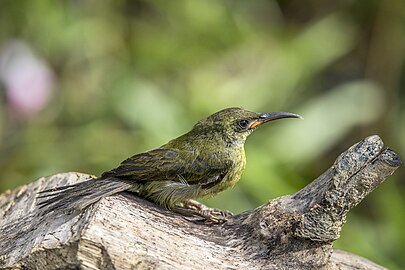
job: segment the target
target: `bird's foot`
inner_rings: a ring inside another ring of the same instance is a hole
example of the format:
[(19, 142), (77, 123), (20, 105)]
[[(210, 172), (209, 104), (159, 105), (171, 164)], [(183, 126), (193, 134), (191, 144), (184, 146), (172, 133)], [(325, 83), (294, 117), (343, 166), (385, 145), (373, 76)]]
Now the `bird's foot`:
[(194, 200), (188, 200), (182, 203), (184, 204), (174, 209), (175, 212), (185, 215), (198, 216), (204, 218), (204, 220), (209, 222), (216, 223), (222, 223), (226, 221), (228, 217), (233, 215), (230, 211), (213, 208), (208, 207), (203, 204), (198, 202)]

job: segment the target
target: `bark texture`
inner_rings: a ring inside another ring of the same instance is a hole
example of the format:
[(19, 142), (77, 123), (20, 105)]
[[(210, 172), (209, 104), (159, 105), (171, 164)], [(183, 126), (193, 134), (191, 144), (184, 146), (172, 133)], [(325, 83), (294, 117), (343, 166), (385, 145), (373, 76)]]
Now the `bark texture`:
[(363, 258), (331, 248), (333, 241), (338, 239), (348, 211), (359, 203), (401, 165), (401, 160), (391, 149), (384, 148), (382, 140), (377, 136), (370, 136), (350, 148), (338, 157), (332, 167), (306, 187), (294, 194), (276, 198), (253, 210), (231, 217), (228, 222), (219, 225), (196, 222), (158, 207), (129, 193), (123, 193), (104, 198), (78, 215), (39, 213), (36, 204), (36, 195), (39, 190), (70, 184), (87, 179), (92, 176), (76, 173), (65, 173), (43, 178), (0, 196), (0, 267), (14, 269), (218, 269), (386, 269)]

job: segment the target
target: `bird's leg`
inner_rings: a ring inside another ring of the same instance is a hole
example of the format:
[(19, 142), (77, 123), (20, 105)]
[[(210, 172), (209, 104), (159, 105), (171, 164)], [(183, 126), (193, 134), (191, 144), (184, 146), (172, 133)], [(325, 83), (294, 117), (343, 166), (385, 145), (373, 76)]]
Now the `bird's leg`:
[(189, 200), (184, 201), (182, 205), (174, 209), (176, 213), (177, 212), (182, 214), (189, 215), (199, 216), (205, 219), (205, 220), (217, 223), (221, 223), (226, 221), (228, 217), (233, 215), (230, 211), (213, 208), (208, 207), (203, 204), (198, 202), (194, 200), (189, 199)]

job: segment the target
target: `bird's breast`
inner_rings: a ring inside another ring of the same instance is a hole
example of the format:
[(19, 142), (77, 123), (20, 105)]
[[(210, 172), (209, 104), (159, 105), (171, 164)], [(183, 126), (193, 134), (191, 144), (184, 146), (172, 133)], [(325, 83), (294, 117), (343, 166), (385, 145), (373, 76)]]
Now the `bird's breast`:
[(232, 159), (232, 164), (223, 178), (219, 183), (212, 187), (207, 190), (202, 190), (201, 196), (211, 196), (216, 194), (229, 188), (234, 186), (240, 179), (244, 170), (246, 165), (246, 161), (244, 149), (239, 149), (233, 153), (231, 153)]
[(227, 179), (223, 179), (225, 180), (224, 182), (225, 188), (232, 187), (239, 181), (241, 177), (246, 165), (246, 161), (245, 154), (244, 150), (242, 149), (238, 154), (233, 167), (230, 170), (227, 175)]

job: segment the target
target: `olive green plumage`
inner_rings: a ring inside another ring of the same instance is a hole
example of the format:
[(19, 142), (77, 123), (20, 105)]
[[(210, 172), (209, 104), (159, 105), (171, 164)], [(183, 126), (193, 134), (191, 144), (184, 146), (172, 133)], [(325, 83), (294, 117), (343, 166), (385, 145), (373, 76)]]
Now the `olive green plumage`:
[[(40, 204), (50, 210), (65, 209), (82, 209), (103, 197), (125, 190), (129, 190), (137, 193), (141, 196), (169, 209), (187, 208), (189, 200), (196, 198), (214, 195), (236, 184), (241, 176), (246, 164), (244, 146), (247, 136), (261, 124), (273, 120), (283, 118), (297, 118), (301, 117), (295, 114), (282, 112), (263, 114), (254, 113), (240, 108), (229, 108), (218, 112), (200, 121), (187, 133), (158, 148), (132, 156), (124, 161), (115, 169), (105, 172), (99, 178), (69, 186), (45, 191), (43, 197), (52, 197)], [(201, 215), (200, 210), (193, 202), (193, 214)], [(203, 217), (208, 218), (210, 214), (204, 213)]]

